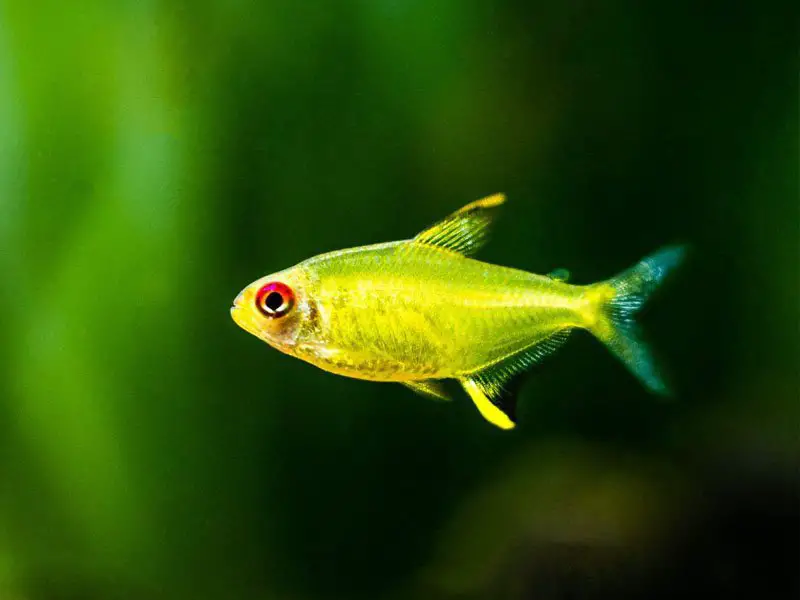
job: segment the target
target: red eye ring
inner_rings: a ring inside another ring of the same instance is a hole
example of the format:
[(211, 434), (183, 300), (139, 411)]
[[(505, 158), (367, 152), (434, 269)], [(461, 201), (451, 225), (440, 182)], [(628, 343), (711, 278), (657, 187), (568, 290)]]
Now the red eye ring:
[(271, 282), (263, 286), (257, 293), (255, 299), (256, 306), (261, 313), (270, 318), (275, 318), (283, 316), (290, 311), (294, 304), (294, 294), (291, 288), (285, 284), (280, 282)]

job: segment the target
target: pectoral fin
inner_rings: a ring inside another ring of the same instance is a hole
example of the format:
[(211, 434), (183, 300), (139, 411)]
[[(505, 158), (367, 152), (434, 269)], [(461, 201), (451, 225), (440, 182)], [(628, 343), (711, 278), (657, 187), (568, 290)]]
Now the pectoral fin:
[(559, 348), (568, 338), (570, 329), (563, 329), (552, 334), (548, 337), (509, 357), (461, 380), (462, 385), (486, 420), (503, 429), (513, 429), (516, 423), (516, 405), (517, 393), (523, 374), (534, 365)]
[(435, 380), (430, 380), (426, 381), (422, 381), (400, 382), (405, 386), (417, 393), (430, 398), (441, 401), (450, 401), (451, 399), (445, 391), (441, 383)]
[(413, 238), (412, 243), (431, 245), (469, 256), (478, 251), (488, 240), (490, 226), (497, 213), (496, 208), (505, 202), (504, 194), (496, 194), (468, 204), (419, 234)]

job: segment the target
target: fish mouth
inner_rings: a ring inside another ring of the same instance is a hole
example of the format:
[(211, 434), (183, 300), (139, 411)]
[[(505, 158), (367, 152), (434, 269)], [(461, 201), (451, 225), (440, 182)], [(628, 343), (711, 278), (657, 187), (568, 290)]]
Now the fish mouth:
[(241, 291), (233, 300), (230, 308), (230, 312), (231, 316), (235, 321), (239, 322), (235, 315), (236, 311), (240, 310), (242, 307), (242, 302), (244, 294), (244, 291)]
[(243, 320), (242, 307), (242, 302), (243, 294), (244, 293), (240, 292), (233, 301), (230, 310), (230, 314), (232, 318), (236, 323), (244, 328)]
[(230, 313), (231, 317), (235, 322), (241, 326), (243, 323), (242, 307), (235, 303), (230, 307)]
[(253, 335), (259, 338), (264, 336), (256, 324), (252, 322), (247, 310), (242, 307), (240, 303), (235, 300), (230, 309), (230, 314), (232, 319), (240, 328)]

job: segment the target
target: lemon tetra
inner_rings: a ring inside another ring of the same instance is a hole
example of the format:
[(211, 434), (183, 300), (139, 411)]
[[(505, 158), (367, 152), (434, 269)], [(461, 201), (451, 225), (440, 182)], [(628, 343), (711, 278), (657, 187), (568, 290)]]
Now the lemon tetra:
[(558, 349), (576, 327), (590, 331), (612, 351), (650, 391), (666, 394), (667, 388), (638, 332), (635, 314), (684, 255), (683, 246), (665, 247), (613, 278), (589, 285), (573, 285), (563, 268), (543, 276), (470, 258), (488, 239), (489, 228), (505, 196), (498, 194), (470, 203), (411, 239), (353, 248), (317, 255), (283, 271), (260, 278), (246, 287), (236, 298), (230, 314), (239, 326), (281, 351), (333, 373), (359, 379), (400, 383), (424, 395), (449, 400), (440, 380), (457, 379), (488, 421), (506, 430), (515, 426), (515, 380), (541, 359)]

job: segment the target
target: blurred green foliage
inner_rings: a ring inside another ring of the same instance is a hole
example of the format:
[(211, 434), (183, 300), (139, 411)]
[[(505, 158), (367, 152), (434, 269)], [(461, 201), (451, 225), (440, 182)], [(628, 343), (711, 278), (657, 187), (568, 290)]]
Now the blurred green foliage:
[[(481, 2), (470, 0), (357, 0), (320, 3), (188, 0), (59, 3), (45, 0), (5, 0), (0, 6), (0, 351), (0, 599), (331, 599), (456, 600), (541, 598), (680, 597), (689, 590), (727, 598), (745, 590), (797, 590), (798, 331), (797, 10), (793, 2)], [(579, 336), (531, 377), (521, 396), (519, 429), (506, 434), (485, 423), (466, 399), (448, 406), (427, 401), (401, 388), (338, 378), (279, 354), (237, 328), (227, 315), (230, 301), (248, 282), (322, 251), (407, 237), (466, 202), (500, 190), (510, 199), (484, 259), (540, 272), (566, 266), (581, 283), (614, 274), (660, 245), (677, 240), (692, 244), (692, 261), (645, 316), (645, 325), (681, 393), (670, 403), (653, 399), (595, 341)]]

